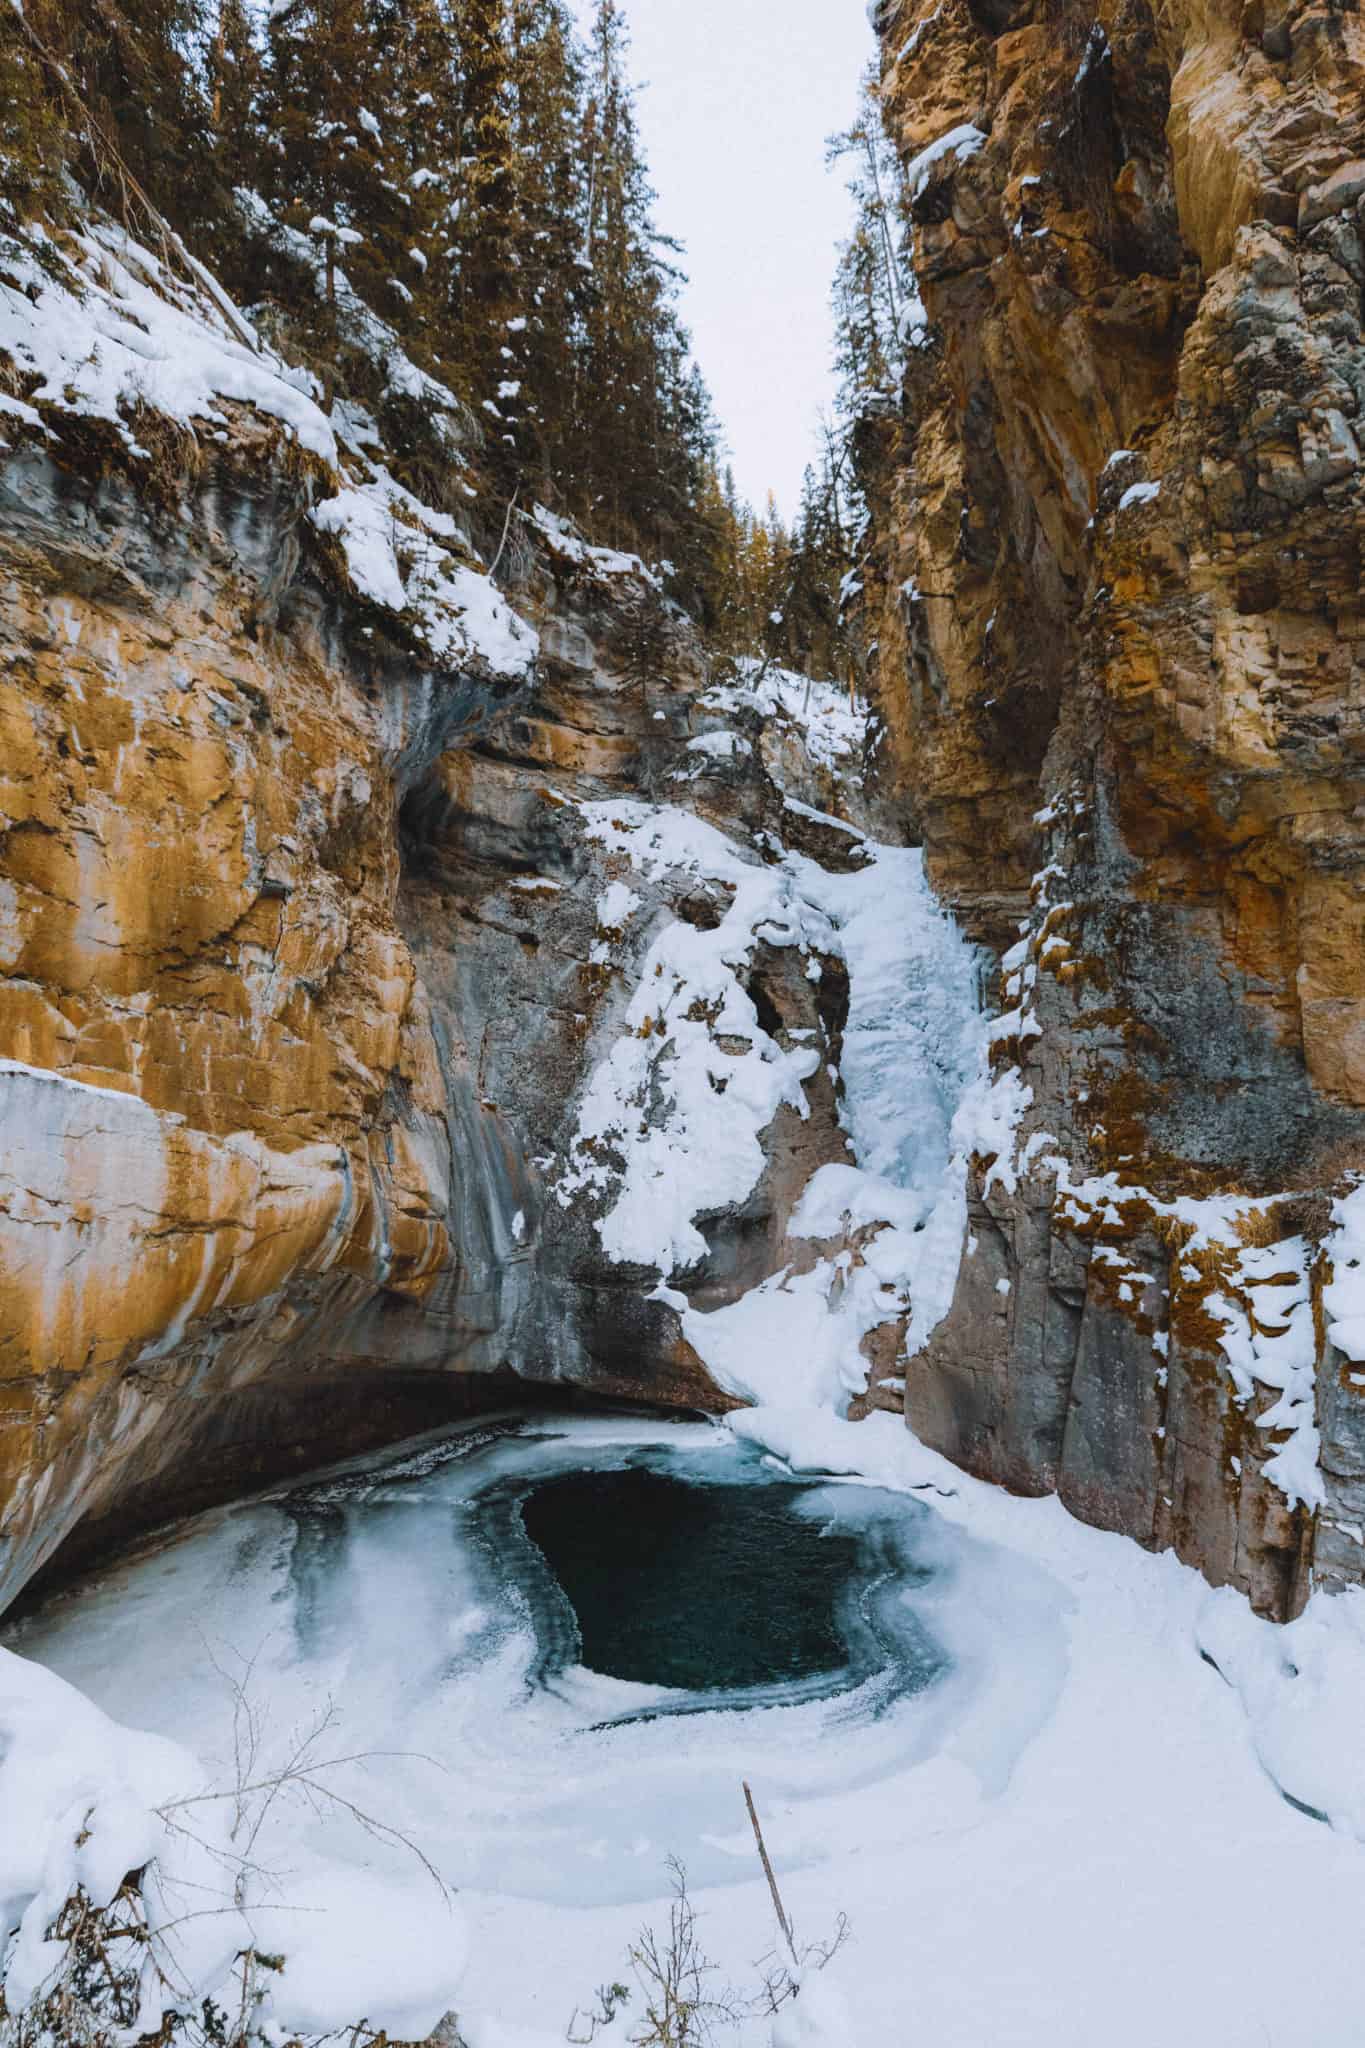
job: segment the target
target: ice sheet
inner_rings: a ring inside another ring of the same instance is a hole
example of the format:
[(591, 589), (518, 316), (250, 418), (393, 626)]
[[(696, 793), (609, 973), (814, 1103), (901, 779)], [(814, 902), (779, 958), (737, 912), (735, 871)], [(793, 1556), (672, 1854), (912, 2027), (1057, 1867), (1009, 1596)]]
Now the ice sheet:
[[(778, 1858), (788, 1869), (820, 1856), (839, 1800), (945, 1750), (998, 1792), (1063, 1679), (1065, 1597), (1025, 1561), (1000, 1557), (903, 1496), (865, 1485), (795, 1483), (787, 1469), (718, 1427), (560, 1422), (475, 1428), (375, 1467), (203, 1517), (179, 1536), (58, 1600), (12, 1633), (13, 1645), (76, 1684), (108, 1712), (194, 1745), (214, 1775), (231, 1774), (233, 1675), (265, 1703), (280, 1751), (329, 1711), (328, 1751), (366, 1759), (338, 1774), (338, 1787), (418, 1846), (451, 1885), (580, 1907), (655, 1897), (670, 1854), (702, 1885), (748, 1874), (752, 1857), (737, 1789), (747, 1775), (796, 1820)], [(802, 1520), (855, 1537), (861, 1557), (841, 1623), (848, 1657), (836, 1674), (729, 1693), (664, 1691), (600, 1676), (578, 1662), (573, 1614), (520, 1520), (519, 1500), (551, 1474), (643, 1464), (694, 1483), (781, 1490)], [(392, 1844), (378, 1849), (339, 1812), (307, 1822), (307, 1847), (325, 1860), (414, 1878), (413, 1860)], [(300, 1816), (286, 1809), (261, 1840), (264, 1860), (297, 1856)]]

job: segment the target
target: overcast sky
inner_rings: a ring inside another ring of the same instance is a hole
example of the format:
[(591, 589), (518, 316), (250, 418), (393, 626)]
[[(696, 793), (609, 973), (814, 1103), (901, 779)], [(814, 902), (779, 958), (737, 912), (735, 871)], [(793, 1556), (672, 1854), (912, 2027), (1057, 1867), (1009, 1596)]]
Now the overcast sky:
[(835, 246), (851, 216), (840, 170), (824, 169), (824, 139), (853, 119), (858, 78), (874, 49), (863, 0), (623, 0), (630, 22), (643, 139), (658, 195), (658, 225), (684, 242), (689, 278), (682, 308), (728, 440), (739, 489), (760, 508), (771, 485), (785, 514), (791, 515), (813, 445), (817, 412), (832, 399), (830, 290)]

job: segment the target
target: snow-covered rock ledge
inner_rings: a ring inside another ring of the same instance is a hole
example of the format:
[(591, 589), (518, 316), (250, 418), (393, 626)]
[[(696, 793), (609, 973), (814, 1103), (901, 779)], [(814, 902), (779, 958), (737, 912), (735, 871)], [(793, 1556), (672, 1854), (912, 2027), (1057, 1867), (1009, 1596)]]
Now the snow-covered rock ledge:
[[(349, 591), (438, 667), (526, 681), (538, 651), (538, 634), (495, 590), (466, 530), (450, 514), (425, 505), (388, 473), (369, 418), (344, 403), (324, 412), (315, 378), (278, 358), (263, 342), (251, 345), (247, 321), (206, 290), (177, 276), (157, 254), (100, 214), (91, 214), (85, 232), (58, 243), (40, 227), (6, 241), (6, 277), (0, 281), (0, 369), (13, 386), (0, 411), (0, 453), (30, 438), (48, 444), (90, 425), (104, 429), (136, 478), (154, 478), (158, 459), (148, 443), (153, 426), (187, 434), (195, 450), (228, 446), (232, 437), (231, 406), (248, 407), (313, 464), (316, 498), (309, 516), (318, 533), (336, 537)], [(431, 412), (455, 417), (463, 411), (453, 393), (408, 365)], [(401, 350), (386, 347), (390, 378)]]

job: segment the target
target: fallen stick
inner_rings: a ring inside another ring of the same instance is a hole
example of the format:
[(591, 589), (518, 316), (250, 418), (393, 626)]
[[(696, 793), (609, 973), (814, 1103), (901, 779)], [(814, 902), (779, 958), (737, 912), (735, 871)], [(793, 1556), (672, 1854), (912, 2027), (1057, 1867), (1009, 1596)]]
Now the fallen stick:
[(799, 1971), (800, 1966), (794, 1942), (794, 1931), (783, 1904), (772, 1865), (767, 1850), (750, 1785), (745, 1781), (743, 1785), (744, 1795), (758, 1851), (767, 1881), (779, 1926), (795, 1968)]

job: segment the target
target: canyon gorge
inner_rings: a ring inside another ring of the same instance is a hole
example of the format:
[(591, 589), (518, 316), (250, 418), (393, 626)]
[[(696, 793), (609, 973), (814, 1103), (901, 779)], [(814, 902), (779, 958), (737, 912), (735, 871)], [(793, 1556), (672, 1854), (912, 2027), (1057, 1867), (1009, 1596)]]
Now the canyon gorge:
[[(655, 234), (614, 0), (574, 17), (556, 0), (196, 10), (213, 175), (186, 145), (185, 211), (132, 175), (107, 78), (53, 0), (0, 25), (0, 80), (38, 80), (68, 145), (52, 177), (0, 94), (0, 2048), (406, 2048), (696, 2048), (733, 2024), (739, 2048), (1142, 2046), (1158, 1978), (1180, 2038), (1338, 2048), (1355, 2022), (1365, 1598), (1365, 26), (1335, 0), (873, 0), (875, 121), (831, 144), (865, 210), (839, 271), (857, 384), (806, 504), (790, 534), (738, 503)], [(709, 1909), (725, 1991), (691, 2031), (646, 2030), (652, 1924), (689, 1928), (688, 1874)], [(340, 74), (380, 50), (346, 124), (296, 125), (299, 50)], [(815, 630), (754, 597), (753, 563), (820, 544)], [(1249, 1972), (1244, 1928), (1274, 1904), (1284, 1938)], [(231, 155), (235, 64), (256, 140)], [(323, 209), (311, 150), (346, 198)]]
[[(202, 1502), (507, 1396), (514, 1380), (671, 1407), (729, 1406), (658, 1286), (660, 1265), (608, 1250), (597, 1227), (620, 1153), (572, 1183), (579, 1100), (627, 1020), (648, 941), (665, 920), (714, 929), (735, 889), (601, 843), (588, 810), (616, 799), (679, 805), (728, 836), (856, 866), (861, 833), (922, 847), (929, 881), (983, 956), (1001, 1145), (974, 1154), (951, 1308), (905, 1357), (905, 1315), (866, 1337), (873, 1393), (966, 1468), (1179, 1555), (1284, 1618), (1320, 1583), (1361, 1577), (1365, 1432), (1348, 1197), (1365, 1127), (1359, 421), (1365, 135), (1359, 17), (1343, 8), (1120, 7), (1100, 13), (883, 3), (881, 104), (908, 169), (917, 289), (903, 379), (860, 423), (872, 518), (861, 570), (871, 741), (808, 750), (809, 701), (735, 711), (697, 634), (641, 564), (592, 547), (553, 516), (518, 507), (503, 535), (414, 509), (356, 423), (330, 421), (155, 258), (94, 222), (77, 265), (85, 303), (64, 334), (51, 279), (6, 275), (5, 517), (3, 1442), (0, 1586)], [(737, 1062), (759, 1047), (772, 1112), (734, 1191), (696, 1189), (696, 1247), (663, 1272), (696, 1310), (727, 1305), (797, 1259), (786, 1225), (812, 1173), (843, 1156), (837, 1049), (848, 997), (840, 961), (758, 938), (739, 971), (757, 1032), (705, 1026)], [(157, 305), (194, 365), (158, 382), (138, 353)], [(453, 463), (480, 431), (440, 387)]]

